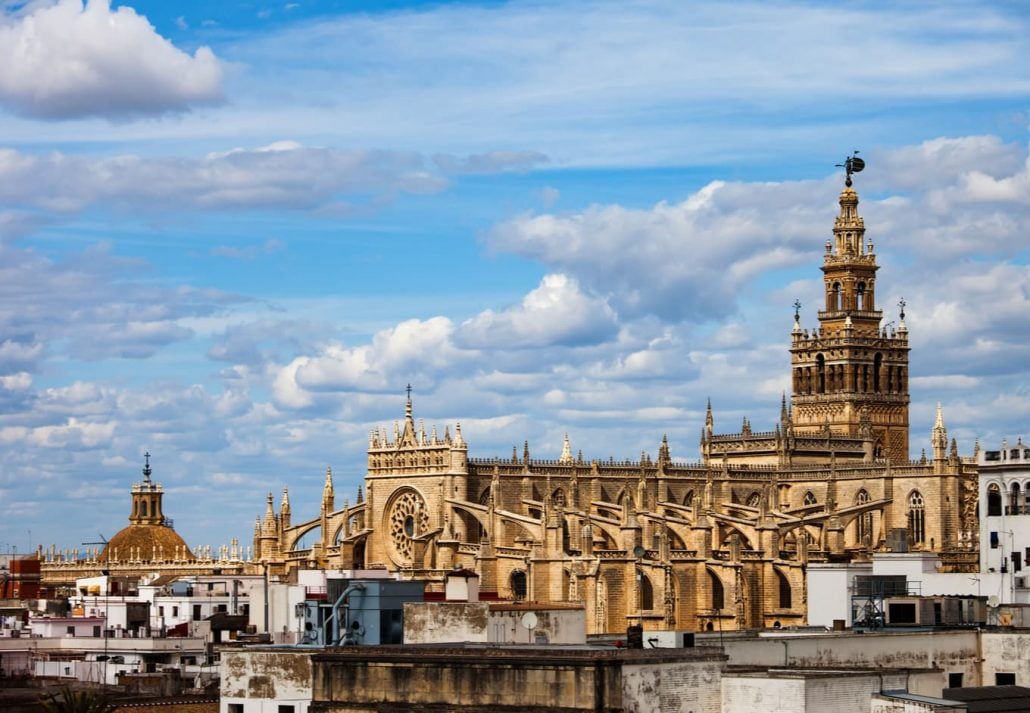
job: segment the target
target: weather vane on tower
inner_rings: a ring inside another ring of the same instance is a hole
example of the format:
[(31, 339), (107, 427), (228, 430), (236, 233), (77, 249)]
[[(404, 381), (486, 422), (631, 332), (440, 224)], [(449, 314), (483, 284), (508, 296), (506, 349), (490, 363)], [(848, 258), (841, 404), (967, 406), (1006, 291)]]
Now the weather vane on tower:
[(848, 188), (852, 186), (852, 174), (860, 172), (865, 168), (865, 164), (864, 160), (858, 157), (859, 150), (854, 150), (853, 155), (846, 158), (842, 164), (836, 164), (836, 166), (845, 168), (846, 174), (846, 179), (845, 184)]

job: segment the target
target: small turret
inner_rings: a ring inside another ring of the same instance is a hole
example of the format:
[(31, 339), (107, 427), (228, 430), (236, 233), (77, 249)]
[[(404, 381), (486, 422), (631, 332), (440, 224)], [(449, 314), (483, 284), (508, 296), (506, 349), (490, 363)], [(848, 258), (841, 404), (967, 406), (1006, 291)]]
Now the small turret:
[(562, 451), (558, 461), (561, 465), (573, 465), (573, 458), (571, 448), (571, 444), (569, 438), (568, 433), (565, 433)]

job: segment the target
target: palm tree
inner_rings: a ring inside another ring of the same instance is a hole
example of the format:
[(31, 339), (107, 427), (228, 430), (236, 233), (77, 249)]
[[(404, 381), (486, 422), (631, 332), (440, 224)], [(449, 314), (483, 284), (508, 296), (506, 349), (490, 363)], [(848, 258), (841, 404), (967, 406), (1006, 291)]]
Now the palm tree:
[(61, 689), (59, 693), (52, 692), (43, 697), (41, 704), (46, 713), (112, 713), (116, 707), (111, 703), (103, 693), (89, 690), (81, 691), (74, 691), (67, 687)]

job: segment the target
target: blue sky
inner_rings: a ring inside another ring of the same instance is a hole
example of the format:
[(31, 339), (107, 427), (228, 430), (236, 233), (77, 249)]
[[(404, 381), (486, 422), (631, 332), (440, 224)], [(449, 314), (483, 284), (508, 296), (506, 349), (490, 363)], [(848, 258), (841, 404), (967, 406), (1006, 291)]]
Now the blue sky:
[(881, 266), (879, 296), (888, 323), (903, 296), (912, 338), (912, 456), (926, 447), (937, 401), (961, 452), (1027, 434), (1028, 397), (1030, 21), (1021, 3), (864, 3), (770, 2), (116, 3), (0, 2), (0, 376), (0, 552), (40, 543), (66, 548), (112, 534), (126, 524), (129, 488), (148, 449), (177, 528), (192, 546), (249, 539), (266, 493), (289, 485), (295, 520), (314, 513), (326, 465), (332, 465), (341, 499), (361, 482), (368, 431), (402, 416), (405, 383), (413, 384), (416, 416), (440, 427), (460, 421), (473, 456), (505, 455), (526, 439), (538, 457), (557, 457), (565, 432), (588, 459), (654, 454), (664, 433), (676, 459), (695, 461), (705, 399), (711, 396), (718, 430), (770, 426), (789, 383), (787, 343), (795, 298), (803, 301), (803, 325), (814, 326), (822, 246), (830, 234), (842, 177), (833, 165), (858, 148), (869, 166), (855, 181)]

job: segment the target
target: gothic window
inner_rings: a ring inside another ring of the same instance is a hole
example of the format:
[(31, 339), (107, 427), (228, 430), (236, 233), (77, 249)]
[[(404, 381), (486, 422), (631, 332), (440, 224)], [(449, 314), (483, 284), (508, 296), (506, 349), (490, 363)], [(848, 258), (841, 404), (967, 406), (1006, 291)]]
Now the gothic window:
[(562, 489), (558, 487), (553, 493), (551, 497), (553, 507), (558, 508), (564, 508), (566, 504), (565, 495)]
[[(856, 521), (857, 525), (857, 540), (860, 545), (865, 545), (871, 542), (872, 534), (872, 512), (867, 512), (858, 516)], [(867, 490), (863, 489), (858, 492), (855, 501), (857, 505), (861, 505), (870, 502), (870, 497)]]
[(819, 354), (816, 359), (816, 373), (817, 385), (816, 389), (817, 393), (825, 393), (826, 389), (826, 372), (825, 359), (823, 355)]
[(988, 486), (987, 493), (987, 516), (1000, 516), (1002, 512), (1002, 502), (999, 485), (993, 483)]
[(688, 507), (692, 506), (694, 495), (694, 490), (689, 490), (684, 497), (683, 501), (683, 505)]
[(720, 609), (724, 608), (724, 588), (722, 583), (718, 576), (709, 568), (708, 573), (710, 581), (711, 595), (711, 609)]
[(910, 534), (912, 542), (918, 544), (925, 542), (925, 505), (923, 497), (918, 491), (913, 491), (910, 495), (908, 500), (909, 508), (908, 518)]
[(778, 569), (776, 569), (779, 591), (779, 608), (784, 609), (788, 609), (792, 607), (792, 590), (789, 579)]
[(527, 582), (526, 573), (521, 570), (516, 570), (511, 573), (510, 580), (510, 585), (513, 599), (518, 600), (522, 600), (526, 599), (527, 593)]
[(757, 491), (754, 491), (748, 495), (746, 501), (746, 505), (752, 507), (756, 507), (760, 504), (761, 496)]
[(639, 586), (639, 609), (642, 611), (651, 611), (654, 607), (654, 596), (653, 587), (647, 575), (638, 570)]
[(817, 504), (816, 496), (810, 491), (805, 493), (803, 503), (805, 506), (809, 506)]
[(881, 385), (880, 374), (882, 366), (883, 358), (882, 354), (878, 353), (874, 356), (873, 375), (873, 392), (879, 393), (881, 389)]

